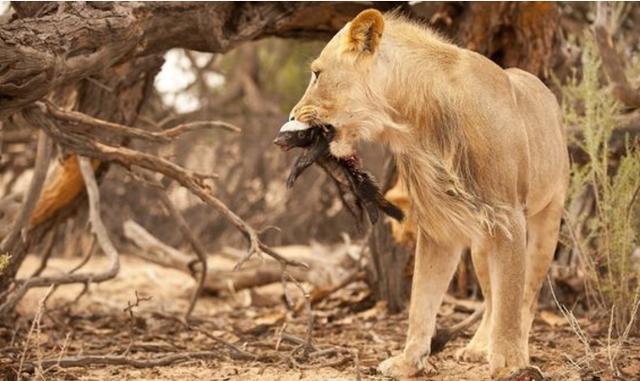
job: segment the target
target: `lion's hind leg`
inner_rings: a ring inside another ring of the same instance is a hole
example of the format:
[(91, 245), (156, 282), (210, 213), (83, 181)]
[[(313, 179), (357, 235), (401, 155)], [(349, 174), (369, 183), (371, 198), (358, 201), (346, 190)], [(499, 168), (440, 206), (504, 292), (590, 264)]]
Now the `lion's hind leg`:
[(526, 256), (527, 263), (526, 268), (525, 285), (523, 303), (523, 315), (522, 320), (524, 336), (527, 343), (530, 331), (536, 310), (538, 295), (551, 263), (552, 262), (557, 244), (564, 201), (564, 189), (561, 190), (544, 209), (527, 219), (528, 237)]

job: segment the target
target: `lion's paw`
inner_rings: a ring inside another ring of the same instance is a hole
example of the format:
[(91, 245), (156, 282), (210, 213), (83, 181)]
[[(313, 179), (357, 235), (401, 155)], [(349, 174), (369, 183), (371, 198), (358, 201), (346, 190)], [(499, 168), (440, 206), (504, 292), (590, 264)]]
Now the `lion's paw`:
[(459, 349), (456, 353), (456, 359), (459, 361), (470, 362), (475, 363), (486, 362), (488, 357), (488, 348), (470, 344), (463, 348)]
[(435, 369), (426, 360), (426, 356), (420, 359), (413, 360), (407, 359), (404, 353), (403, 353), (383, 361), (378, 367), (378, 371), (384, 376), (391, 377), (397, 380), (402, 380), (413, 377), (421, 373), (431, 374), (435, 373)]
[(546, 379), (540, 369), (534, 366), (530, 366), (511, 371), (505, 376), (498, 379), (498, 381), (543, 381)]
[(507, 377), (511, 374), (515, 373), (529, 365), (523, 349), (515, 345), (510, 345), (506, 344), (499, 347), (495, 346), (491, 349), (489, 357), (490, 371), (492, 378), (497, 379)]

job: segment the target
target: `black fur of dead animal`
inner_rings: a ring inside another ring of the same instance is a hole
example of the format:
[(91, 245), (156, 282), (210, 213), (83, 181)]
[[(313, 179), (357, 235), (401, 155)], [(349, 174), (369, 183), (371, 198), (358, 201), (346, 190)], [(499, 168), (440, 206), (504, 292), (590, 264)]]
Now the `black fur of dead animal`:
[[(286, 151), (292, 148), (302, 148), (306, 150), (296, 160), (293, 165), (287, 181), (287, 186), (291, 188), (299, 176), (314, 163), (318, 165), (331, 177), (338, 188), (343, 202), (349, 211), (357, 221), (361, 219), (363, 206), (371, 222), (374, 225), (379, 219), (379, 210), (399, 221), (403, 221), (404, 213), (399, 208), (385, 199), (380, 190), (379, 186), (372, 175), (362, 169), (359, 160), (355, 155), (348, 158), (337, 158), (330, 153), (329, 144), (335, 133), (334, 127), (327, 125), (299, 129), (282, 129), (273, 142)], [(344, 196), (347, 191), (355, 196), (355, 208)]]

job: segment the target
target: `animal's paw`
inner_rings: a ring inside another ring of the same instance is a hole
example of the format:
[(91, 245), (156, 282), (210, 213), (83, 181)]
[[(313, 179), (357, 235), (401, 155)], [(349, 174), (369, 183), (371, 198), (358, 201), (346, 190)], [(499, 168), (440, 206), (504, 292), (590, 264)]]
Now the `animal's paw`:
[(421, 373), (431, 374), (435, 373), (435, 368), (426, 361), (427, 356), (413, 360), (407, 358), (404, 353), (400, 354), (383, 361), (378, 367), (378, 371), (384, 376), (391, 377), (397, 380), (404, 380), (416, 376)]
[(470, 362), (475, 363), (486, 362), (488, 357), (488, 350), (486, 346), (483, 346), (472, 343), (469, 343), (465, 348), (459, 349), (456, 353), (456, 359), (459, 361)]
[(489, 361), (491, 377), (495, 379), (502, 379), (518, 372), (523, 369), (528, 367), (528, 360), (522, 347), (511, 343), (507, 343), (503, 342), (502, 345), (494, 345), (490, 350)]
[(513, 371), (503, 377), (498, 379), (498, 381), (544, 381), (545, 378), (540, 369), (534, 366), (530, 366), (522, 368)]

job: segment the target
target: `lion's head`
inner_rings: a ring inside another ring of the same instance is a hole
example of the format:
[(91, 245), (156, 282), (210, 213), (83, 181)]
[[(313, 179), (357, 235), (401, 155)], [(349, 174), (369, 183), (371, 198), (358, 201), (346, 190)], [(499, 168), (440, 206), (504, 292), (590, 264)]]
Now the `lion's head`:
[(384, 19), (379, 11), (370, 9), (362, 12), (334, 36), (321, 53), (311, 64), (311, 80), (303, 96), (291, 112), (289, 124), (301, 129), (301, 123), (306, 126), (329, 124), (336, 128), (336, 136), (331, 145), (331, 151), (335, 156), (344, 157), (354, 154), (354, 145), (358, 139), (372, 139), (372, 135), (382, 130), (382, 125), (374, 120), (373, 115), (380, 111), (380, 97), (376, 95), (378, 91), (372, 83), (371, 79), (374, 73), (384, 27)]

